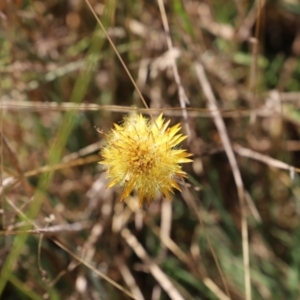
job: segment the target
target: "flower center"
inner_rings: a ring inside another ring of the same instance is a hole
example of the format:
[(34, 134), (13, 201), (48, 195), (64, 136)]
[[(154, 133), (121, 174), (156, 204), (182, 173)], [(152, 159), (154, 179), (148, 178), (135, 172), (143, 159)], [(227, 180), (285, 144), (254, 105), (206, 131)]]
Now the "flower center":
[(130, 166), (132, 167), (132, 173), (139, 174), (139, 175), (148, 174), (151, 170), (155, 162), (153, 152), (148, 149), (147, 145), (140, 145), (138, 144), (134, 150), (134, 154), (130, 162)]

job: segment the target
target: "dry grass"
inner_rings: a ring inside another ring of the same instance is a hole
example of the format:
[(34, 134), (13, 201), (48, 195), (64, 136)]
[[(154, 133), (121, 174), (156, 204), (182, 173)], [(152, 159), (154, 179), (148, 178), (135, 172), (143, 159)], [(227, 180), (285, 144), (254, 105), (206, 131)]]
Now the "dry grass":
[[(237, 1), (111, 1), (26, 1), (0, 1), (1, 83), (0, 157), (1, 161), (0, 254), (0, 298), (9, 299), (299, 299), (299, 284), (299, 167), (300, 43), (300, 7), (297, 1), (282, 0), (249, 2)], [(106, 189), (108, 180), (98, 162), (102, 139), (95, 127), (106, 132), (133, 109), (154, 117), (161, 112), (175, 124), (182, 121), (184, 133), (189, 136), (183, 146), (193, 154), (194, 163), (183, 166), (189, 177), (182, 185), (182, 193), (176, 192), (172, 201), (159, 199), (141, 210), (134, 192), (123, 204), (119, 201), (122, 191), (117, 187)]]

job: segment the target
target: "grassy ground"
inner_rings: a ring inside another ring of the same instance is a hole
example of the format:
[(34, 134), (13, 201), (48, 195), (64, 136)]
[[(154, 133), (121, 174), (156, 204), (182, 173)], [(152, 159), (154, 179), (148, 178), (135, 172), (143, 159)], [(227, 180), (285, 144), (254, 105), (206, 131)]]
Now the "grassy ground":
[[(299, 299), (300, 199), (299, 177), (300, 75), (300, 6), (296, 0), (254, 1), (215, 0), (211, 1), (108, 1), (16, 0), (0, 1), (1, 131), (0, 288), (1, 299), (209, 299)], [(99, 151), (103, 144), (103, 137), (94, 127), (107, 132), (127, 114), (137, 109), (147, 115), (155, 116), (162, 112), (172, 125), (181, 122), (184, 134), (189, 136), (182, 146), (193, 154), (193, 163), (182, 165), (189, 177), (181, 184), (182, 192), (175, 192), (172, 202), (161, 198), (140, 209), (134, 192), (123, 204), (119, 202), (122, 189), (117, 186), (106, 190), (108, 181), (101, 165)]]

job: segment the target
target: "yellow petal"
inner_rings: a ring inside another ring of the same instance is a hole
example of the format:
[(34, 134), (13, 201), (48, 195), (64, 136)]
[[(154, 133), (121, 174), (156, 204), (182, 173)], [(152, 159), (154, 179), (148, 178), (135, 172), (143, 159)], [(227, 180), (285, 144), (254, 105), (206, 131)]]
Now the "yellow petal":
[(176, 181), (172, 180), (171, 185), (173, 187), (180, 191), (182, 190), (180, 188)]

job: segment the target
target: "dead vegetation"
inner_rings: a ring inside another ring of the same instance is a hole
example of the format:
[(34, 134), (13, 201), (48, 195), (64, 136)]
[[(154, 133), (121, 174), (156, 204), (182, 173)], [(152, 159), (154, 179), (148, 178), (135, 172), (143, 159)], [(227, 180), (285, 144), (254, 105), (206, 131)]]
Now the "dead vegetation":
[[(300, 63), (300, 5), (294, 0), (261, 1), (127, 1), (65, 0), (44, 1), (0, 0), (1, 85), (0, 140), (1, 172), (0, 299), (295, 299), (299, 299), (299, 189)], [(123, 191), (117, 187), (106, 189), (108, 182), (102, 167), (98, 164), (102, 138), (94, 127), (106, 132), (133, 109), (155, 117), (161, 112), (174, 124), (181, 122), (184, 133), (189, 137), (183, 144), (193, 156), (193, 163), (183, 166), (189, 178), (181, 184), (182, 192), (176, 192), (172, 202), (161, 198), (140, 210), (134, 193), (123, 203), (118, 202)]]

